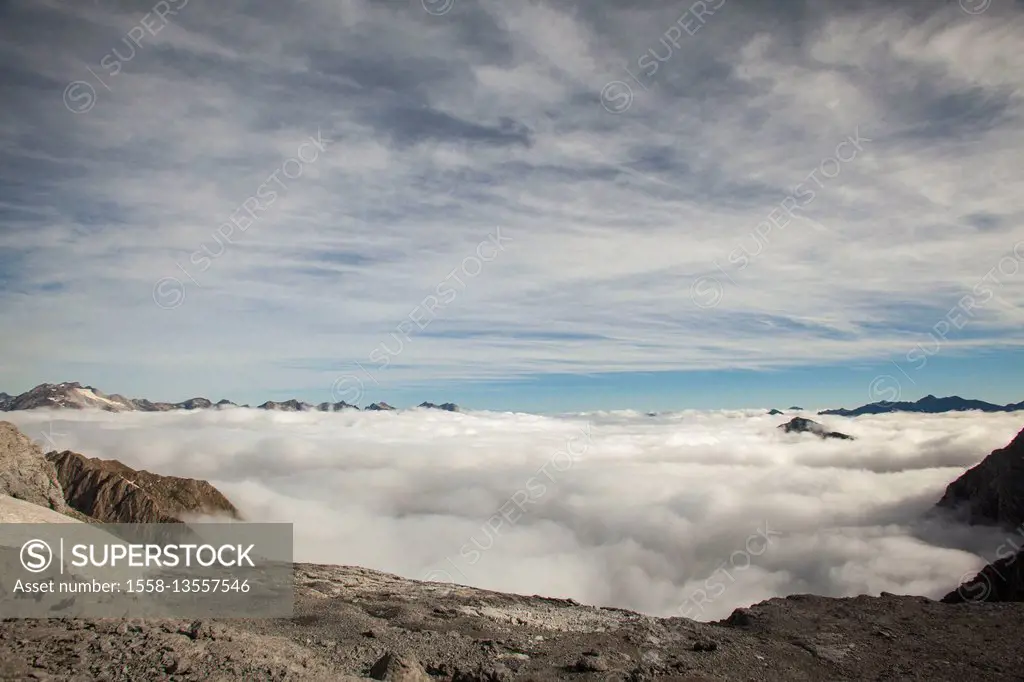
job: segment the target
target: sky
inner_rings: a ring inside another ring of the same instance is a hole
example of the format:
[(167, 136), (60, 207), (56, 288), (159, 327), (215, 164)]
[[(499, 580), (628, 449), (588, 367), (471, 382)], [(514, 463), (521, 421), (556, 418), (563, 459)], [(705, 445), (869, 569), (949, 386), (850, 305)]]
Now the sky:
[(922, 415), (902, 413), (847, 418), (820, 417), (825, 426), (854, 436), (856, 440), (823, 440), (811, 434), (785, 434), (776, 427), (785, 420), (757, 410), (675, 412), (652, 417), (633, 411), (575, 413), (558, 417), (485, 411), (459, 413), (425, 410), (394, 412), (287, 413), (240, 409), (161, 413), (29, 410), (4, 414), (45, 450), (70, 450), (162, 474), (209, 479), (249, 521), (293, 523), (295, 561), (362, 566), (407, 577), (523, 594), (577, 599), (581, 603), (710, 621), (767, 598), (805, 593), (839, 597), (886, 592), (941, 598), (994, 559), (1010, 555), (1024, 544), (1024, 530), (969, 526), (932, 512), (947, 485), (993, 450), (1008, 443), (1022, 429), (1019, 413)]
[(852, 406), (876, 400), (955, 394), (1002, 403), (1021, 401), (1024, 306), (1024, 163), (1024, 4), (1011, 0), (912, 3), (708, 0), (695, 3), (450, 0), (309, 0), (303, 3), (86, 0), (7, 0), (0, 10), (0, 390), (15, 394), (44, 382), (77, 381), (131, 397), (175, 401), (197, 396), (257, 404), (269, 399), (384, 401), (397, 405), (451, 401), (481, 409), (554, 413), (578, 410)]

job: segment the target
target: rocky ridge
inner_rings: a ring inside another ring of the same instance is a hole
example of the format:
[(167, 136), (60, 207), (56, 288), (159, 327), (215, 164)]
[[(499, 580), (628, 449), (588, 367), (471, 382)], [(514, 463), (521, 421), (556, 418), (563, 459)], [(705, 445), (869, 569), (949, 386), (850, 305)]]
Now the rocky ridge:
[(240, 519), (239, 512), (216, 488), (206, 481), (154, 474), (144, 470), (135, 470), (115, 460), (89, 458), (68, 450), (61, 452), (49, 452), (45, 459), (54, 466), (67, 504), (85, 515), (104, 523), (179, 523), (194, 515), (225, 516), (232, 519)]

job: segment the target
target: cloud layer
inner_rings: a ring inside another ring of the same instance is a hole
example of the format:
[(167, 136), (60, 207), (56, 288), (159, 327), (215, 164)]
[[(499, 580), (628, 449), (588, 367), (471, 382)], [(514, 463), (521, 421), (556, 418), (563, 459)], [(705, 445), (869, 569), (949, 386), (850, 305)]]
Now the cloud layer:
[[(376, 379), (391, 385), (432, 380), (492, 379), (555, 372), (757, 368), (886, 357), (912, 348), (968, 293), (974, 297), (966, 325), (951, 332), (947, 350), (1020, 346), (1024, 180), (1021, 168), (1024, 12), (1010, 0), (907, 7), (875, 2), (707, 2), (713, 13), (646, 3), (317, 1), (301, 3), (71, 2), (6, 2), (0, 12), (0, 50), (6, 105), (0, 116), (0, 316), (23, 333), (3, 344), (0, 367), (12, 390), (70, 377), (110, 385), (130, 394), (251, 396), (292, 389), (323, 400), (335, 378), (368, 358), (454, 272), (463, 282)], [(471, 260), (497, 225), (512, 240), (490, 263)]]
[(953, 525), (927, 514), (952, 479), (1012, 438), (1021, 427), (1019, 414), (887, 415), (827, 421), (825, 425), (855, 435), (856, 441), (831, 441), (777, 431), (782, 419), (755, 412), (686, 412), (649, 416), (626, 412), (577, 414), (553, 417), (491, 412), (279, 413), (239, 409), (188, 413), (14, 412), (6, 416), (46, 448), (67, 448), (165, 474), (205, 478), (216, 484), (250, 520), (294, 522), (297, 560), (367, 566), (413, 578), (450, 581), (498, 590), (574, 598), (582, 602), (706, 620), (724, 618), (732, 609), (775, 596), (803, 593), (843, 596), (886, 591), (939, 597), (994, 555), (1007, 533)]

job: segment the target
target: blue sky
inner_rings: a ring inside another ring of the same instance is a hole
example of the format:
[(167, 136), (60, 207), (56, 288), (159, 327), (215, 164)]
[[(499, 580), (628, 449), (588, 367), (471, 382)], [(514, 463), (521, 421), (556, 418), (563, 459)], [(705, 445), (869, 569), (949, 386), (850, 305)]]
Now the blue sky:
[(1024, 106), (1024, 8), (1012, 0), (917, 3), (710, 0), (704, 3), (312, 0), (297, 6), (254, 2), (17, 2), (0, 4), (0, 320), (0, 390), (17, 393), (44, 381), (78, 380), (112, 392), (172, 401), (198, 395), (248, 402), (289, 398), (410, 403), (452, 400), (474, 407), (531, 411), (857, 405), (874, 399), (956, 393), (998, 402), (1020, 401), (1024, 262)]

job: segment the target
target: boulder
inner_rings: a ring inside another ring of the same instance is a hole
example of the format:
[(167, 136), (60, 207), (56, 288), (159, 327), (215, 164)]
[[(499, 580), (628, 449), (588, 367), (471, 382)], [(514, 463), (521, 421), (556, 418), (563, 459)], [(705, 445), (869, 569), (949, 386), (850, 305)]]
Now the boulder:
[(370, 678), (389, 682), (430, 682), (430, 678), (416, 658), (406, 655), (399, 655), (392, 652), (386, 652), (371, 668), (369, 674)]

